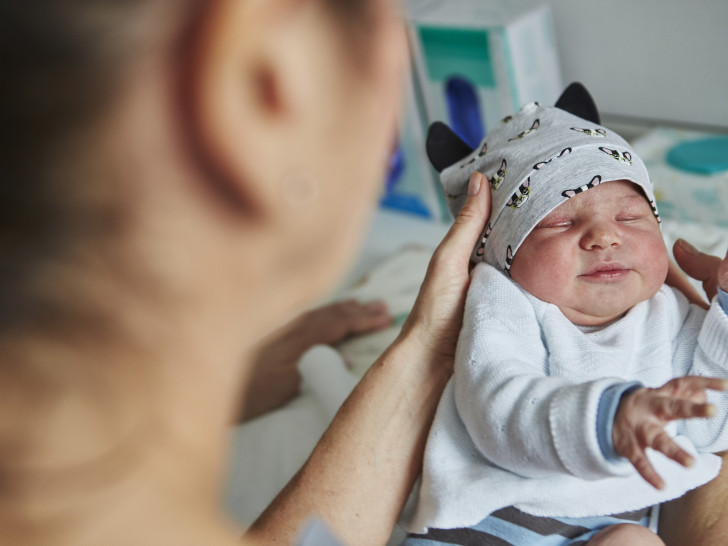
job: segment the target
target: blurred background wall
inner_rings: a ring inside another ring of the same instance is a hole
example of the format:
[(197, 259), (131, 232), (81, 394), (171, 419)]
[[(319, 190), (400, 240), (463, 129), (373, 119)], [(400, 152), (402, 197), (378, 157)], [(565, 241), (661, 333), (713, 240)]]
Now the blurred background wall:
[(728, 126), (728, 0), (622, 0), (596, 1), (574, 0), (545, 0), (551, 7), (564, 82), (581, 80), (591, 91), (605, 116), (633, 118), (628, 121), (665, 124), (685, 123), (714, 126), (725, 131)]
[(532, 100), (552, 105), (569, 82), (580, 81), (590, 90), (599, 108), (604, 126), (631, 140), (651, 171), (664, 217), (728, 226), (728, 10), (727, 0), (404, 0), (413, 62), (413, 79), (404, 95), (407, 108), (382, 205), (432, 218), (450, 220), (437, 175), (424, 155), (427, 127), (434, 121), (444, 121), (472, 148), (477, 147), (486, 133), (505, 116)]

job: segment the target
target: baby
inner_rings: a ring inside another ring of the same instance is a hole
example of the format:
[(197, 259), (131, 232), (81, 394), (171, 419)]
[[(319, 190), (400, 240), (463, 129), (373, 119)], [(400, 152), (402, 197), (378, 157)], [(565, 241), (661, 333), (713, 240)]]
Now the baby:
[(720, 470), (720, 459), (711, 453), (728, 449), (728, 400), (720, 393), (706, 391), (724, 390), (728, 367), (728, 298), (723, 291), (707, 311), (688, 303), (681, 293), (663, 285), (669, 265), (652, 188), (645, 166), (623, 138), (601, 127), (598, 112), (586, 89), (573, 83), (553, 108), (530, 103), (491, 132), (477, 150), (471, 150), (442, 124), (432, 126), (427, 151), (441, 178), (453, 212), (463, 207), (470, 175), (477, 170), (487, 176), (492, 192), (492, 217), (472, 257), (480, 263), (474, 269), (456, 356), (455, 375), (444, 392), (428, 441), (417, 505), (407, 517), (408, 545), (465, 544), (597, 544), (604, 539), (621, 544), (663, 544), (647, 527), (651, 508), (712, 480)]

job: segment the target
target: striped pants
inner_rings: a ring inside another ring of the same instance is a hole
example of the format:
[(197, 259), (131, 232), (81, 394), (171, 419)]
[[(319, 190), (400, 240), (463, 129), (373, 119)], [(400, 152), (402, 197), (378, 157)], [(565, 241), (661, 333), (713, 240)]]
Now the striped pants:
[(513, 507), (508, 507), (493, 513), (472, 528), (450, 529), (430, 529), (428, 533), (423, 535), (409, 534), (402, 546), (549, 546), (584, 545), (598, 532), (609, 526), (626, 523), (636, 523), (646, 527), (649, 523), (650, 508), (618, 515), (581, 518), (548, 518), (531, 516)]

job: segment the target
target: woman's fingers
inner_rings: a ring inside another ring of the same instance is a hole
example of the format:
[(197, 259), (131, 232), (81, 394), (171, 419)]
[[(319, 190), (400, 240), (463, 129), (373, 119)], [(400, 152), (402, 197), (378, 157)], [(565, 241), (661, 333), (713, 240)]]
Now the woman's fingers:
[(478, 172), (474, 172), (471, 176), (469, 183), (468, 196), (467, 200), (454, 222), (451, 228), (438, 249), (441, 253), (446, 253), (467, 264), (478, 239), (483, 231), (490, 212), (490, 192), (487, 186), (485, 176)]
[(444, 365), (451, 366), (460, 329), (467, 291), (470, 282), (469, 271), (470, 258), (490, 213), (490, 192), (484, 176), (475, 172), (470, 179), (469, 194), (465, 204), (449, 231), (433, 255), (413, 310), (403, 328), (403, 333), (415, 333), (432, 354), (441, 355)]
[(390, 325), (391, 318), (386, 305), (382, 302), (361, 303), (355, 300), (348, 300), (331, 304), (311, 310), (300, 317), (288, 327), (286, 337), (290, 338), (303, 337), (304, 345), (312, 346), (318, 344), (334, 344), (353, 334), (357, 334), (380, 330)]
[(718, 284), (724, 291), (728, 292), (728, 252), (725, 257), (721, 263), (718, 270)]
[(665, 282), (667, 285), (678, 290), (683, 293), (690, 302), (707, 310), (710, 306), (690, 282), (680, 269), (674, 262), (670, 261), (667, 276)]
[(361, 333), (379, 329), (391, 323), (391, 316), (385, 303), (380, 301), (365, 303), (361, 303), (357, 301), (350, 301), (347, 305), (342, 308), (340, 316), (332, 315), (331, 320), (341, 320), (344, 324), (347, 334), (352, 333)]
[[(718, 276), (719, 267), (726, 262), (719, 258), (705, 254), (699, 251), (683, 239), (679, 239), (673, 247), (673, 254), (678, 264), (689, 276), (702, 282), (706, 294), (710, 301), (717, 294)], [(724, 265), (723, 271), (728, 268), (728, 265)], [(728, 283), (728, 278), (724, 280)]]

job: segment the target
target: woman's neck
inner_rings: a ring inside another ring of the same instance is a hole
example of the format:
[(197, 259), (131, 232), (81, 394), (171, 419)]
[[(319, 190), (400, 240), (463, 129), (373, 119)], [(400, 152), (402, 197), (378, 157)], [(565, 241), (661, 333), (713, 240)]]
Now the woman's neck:
[[(239, 402), (245, 353), (290, 307), (291, 294), (281, 289), (266, 257), (267, 240), (255, 225), (225, 216), (212, 205), (202, 208), (199, 203), (209, 198), (175, 131), (168, 127), (172, 102), (163, 82), (149, 84), (163, 72), (151, 70), (138, 80), (146, 83), (120, 94), (128, 98), (84, 150), (93, 162), (72, 172), (90, 182), (83, 187), (104, 188), (93, 198), (114, 203), (115, 232), (103, 240), (78, 241), (77, 249), (65, 248), (63, 258), (50, 257), (39, 269), (27, 291), (53, 313), (40, 312), (9, 329), (0, 321), (0, 491), (0, 523), (3, 539), (17, 546), (29, 544), (217, 544), (199, 538), (196, 531), (205, 528), (224, 529), (212, 514), (218, 507), (228, 423)], [(155, 525), (170, 533), (184, 530), (183, 537), (153, 540)]]
[[(232, 408), (232, 385), (223, 386), (226, 368), (217, 361), (225, 357), (200, 342), (184, 312), (175, 317), (165, 305), (134, 305), (134, 299), (116, 284), (115, 290), (93, 289), (89, 278), (78, 281), (87, 289), (84, 302), (72, 300), (82, 316), (98, 317), (98, 324), (70, 321), (62, 331), (24, 330), (0, 333), (0, 399), (4, 400), (0, 420), (0, 522), (4, 538), (15, 544), (85, 544), (87, 530), (100, 528), (100, 522), (144, 521), (143, 506), (153, 513), (174, 499), (171, 509), (191, 510), (209, 518), (218, 502), (229, 404)], [(120, 539), (142, 531), (131, 527), (116, 530), (121, 543), (132, 543)], [(105, 530), (106, 538), (89, 542), (111, 544), (112, 531)], [(70, 282), (66, 294), (74, 294)], [(56, 287), (64, 283), (56, 277)], [(204, 330), (202, 321), (195, 324)]]

